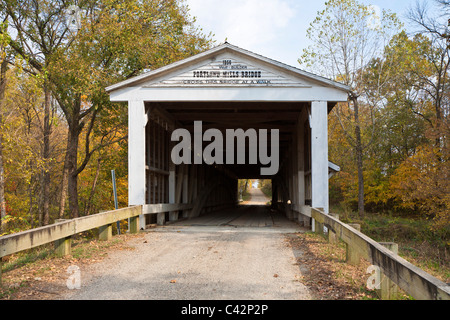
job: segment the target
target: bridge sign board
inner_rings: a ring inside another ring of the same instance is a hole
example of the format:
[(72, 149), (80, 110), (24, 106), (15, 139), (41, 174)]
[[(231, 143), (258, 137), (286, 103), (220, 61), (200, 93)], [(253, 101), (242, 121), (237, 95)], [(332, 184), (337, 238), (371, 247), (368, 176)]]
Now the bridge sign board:
[(146, 85), (143, 87), (164, 86), (162, 87), (179, 86), (232, 86), (281, 86), (304, 87), (312, 87), (298, 80), (275, 73), (257, 65), (251, 64), (242, 60), (239, 60), (231, 56), (226, 56), (218, 60), (213, 61), (197, 68), (183, 73), (167, 79), (163, 79)]

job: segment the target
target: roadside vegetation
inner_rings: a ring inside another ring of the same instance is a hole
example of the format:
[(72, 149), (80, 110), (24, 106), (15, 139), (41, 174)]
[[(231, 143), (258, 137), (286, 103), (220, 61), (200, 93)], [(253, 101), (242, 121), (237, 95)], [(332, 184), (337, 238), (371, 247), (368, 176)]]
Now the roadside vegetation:
[(272, 199), (272, 185), (271, 180), (260, 180), (259, 183), (259, 187), (264, 194), (265, 194), (267, 198)]
[(245, 201), (249, 201), (251, 197), (249, 190), (252, 186), (253, 180), (251, 179), (240, 179), (239, 181), (238, 179), (238, 184), (239, 200)]

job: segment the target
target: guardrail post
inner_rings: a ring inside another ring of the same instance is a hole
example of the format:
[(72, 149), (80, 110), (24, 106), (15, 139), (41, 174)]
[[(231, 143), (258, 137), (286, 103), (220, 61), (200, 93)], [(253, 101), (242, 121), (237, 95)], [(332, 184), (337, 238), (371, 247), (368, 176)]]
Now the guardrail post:
[[(336, 243), (338, 242), (338, 238), (335, 232), (330, 228), (328, 228), (328, 239), (329, 243)], [(328, 215), (332, 216), (338, 220), (339, 220), (339, 214), (335, 214), (331, 213)]]
[[(376, 290), (378, 297), (382, 300), (394, 300), (398, 298), (398, 286), (388, 277), (385, 274), (381, 273), (380, 278), (381, 280), (380, 285), (380, 289)], [(380, 242), (379, 244), (383, 245), (385, 247), (397, 255), (398, 255), (398, 244), (391, 242)]]
[(315, 226), (314, 232), (318, 234), (323, 235), (324, 231), (323, 230), (323, 226), (324, 228), (323, 224), (314, 219), (314, 228)]
[(129, 227), (130, 233), (131, 234), (135, 234), (139, 232), (139, 216), (134, 216), (136, 217), (131, 217), (129, 221), (130, 225)]
[(158, 226), (162, 226), (165, 225), (165, 214), (163, 211), (162, 213), (158, 213), (157, 216), (157, 224)]
[(361, 228), (360, 224), (352, 223), (347, 224), (358, 231), (362, 230), (361, 229)]
[[(72, 240), (70, 236), (65, 238), (54, 241), (55, 250), (58, 257), (62, 257), (67, 256), (71, 254), (71, 248)], [(56, 223), (67, 221), (67, 219), (56, 219), (55, 222)]]
[(352, 265), (356, 265), (360, 263), (360, 258), (361, 258), (356, 249), (350, 244), (346, 243), (346, 262)]
[[(324, 225), (313, 218), (313, 222), (314, 232), (318, 234), (323, 235), (324, 231)], [(319, 210), (323, 211), (325, 209), (318, 207), (317, 210)]]
[(112, 224), (110, 224), (103, 226), (99, 227), (99, 240), (102, 241), (107, 241), (112, 239)]
[(54, 241), (56, 253), (58, 257), (63, 257), (71, 254), (71, 246), (72, 240), (70, 236), (65, 238)]
[[(360, 263), (361, 255), (359, 254), (357, 249), (350, 243), (346, 243), (346, 262), (352, 265), (356, 265)], [(358, 224), (347, 224), (350, 226), (359, 231), (360, 231), (360, 225)]]
[(304, 227), (310, 228), (311, 226), (311, 218), (305, 215), (304, 217), (303, 215), (303, 219)]

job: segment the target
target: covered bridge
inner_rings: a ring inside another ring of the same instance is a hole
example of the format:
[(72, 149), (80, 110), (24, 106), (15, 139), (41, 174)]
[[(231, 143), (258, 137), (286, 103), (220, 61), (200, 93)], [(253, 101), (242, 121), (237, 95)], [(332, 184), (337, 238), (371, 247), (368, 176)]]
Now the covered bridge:
[[(128, 154), (129, 205), (162, 204), (181, 204), (175, 212), (147, 214), (139, 219), (141, 229), (152, 223), (164, 224), (168, 220), (196, 217), (238, 202), (238, 179), (271, 179), (273, 192), (272, 204), (285, 212), (288, 218), (310, 224), (310, 207), (322, 208), (328, 213), (329, 199), (328, 182), (329, 174), (340, 168), (328, 161), (328, 115), (336, 103), (346, 101), (349, 88), (344, 85), (281, 63), (229, 44), (225, 43), (205, 52), (113, 85), (107, 88), (112, 102), (128, 102), (128, 119), (129, 123)], [(243, 135), (246, 141), (245, 150), (241, 149), (237, 140)], [(234, 131), (236, 144), (232, 144), (227, 134)], [(189, 143), (189, 154), (180, 145)], [(224, 140), (218, 139), (221, 132)]]

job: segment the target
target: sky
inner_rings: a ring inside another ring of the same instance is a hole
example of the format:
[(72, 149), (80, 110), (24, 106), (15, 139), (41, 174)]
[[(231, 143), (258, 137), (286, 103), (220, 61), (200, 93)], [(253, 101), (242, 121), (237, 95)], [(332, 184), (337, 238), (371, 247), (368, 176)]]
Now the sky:
[[(303, 51), (309, 44), (305, 34), (310, 24), (315, 18), (318, 11), (325, 9), (325, 0), (184, 0), (190, 9), (190, 14), (196, 18), (197, 26), (201, 28), (205, 34), (212, 32), (217, 45), (227, 41), (231, 44), (295, 67), (300, 67), (297, 61)], [(378, 8), (391, 10), (397, 14), (402, 21), (406, 23), (406, 14), (409, 8), (415, 5), (416, 0), (360, 0), (364, 4), (377, 6)]]

